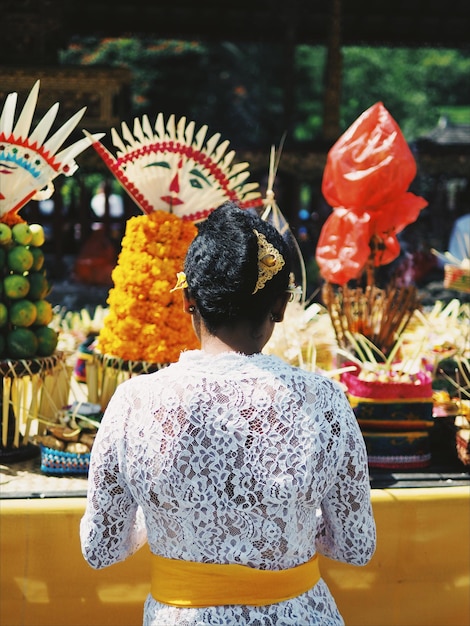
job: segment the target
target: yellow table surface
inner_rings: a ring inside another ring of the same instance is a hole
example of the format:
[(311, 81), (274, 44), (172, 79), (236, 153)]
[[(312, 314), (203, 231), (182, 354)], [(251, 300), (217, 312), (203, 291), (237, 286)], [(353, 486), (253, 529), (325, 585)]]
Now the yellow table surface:
[[(372, 497), (378, 532), (377, 550), (371, 562), (366, 567), (356, 567), (321, 558), (321, 568), (348, 626), (470, 626), (470, 486), (373, 489)], [(83, 496), (27, 499), (0, 499), (0, 626), (137, 626), (142, 623), (142, 606), (149, 589), (149, 551), (144, 548), (124, 563), (99, 571), (90, 568), (81, 555), (78, 529), (85, 502)]]

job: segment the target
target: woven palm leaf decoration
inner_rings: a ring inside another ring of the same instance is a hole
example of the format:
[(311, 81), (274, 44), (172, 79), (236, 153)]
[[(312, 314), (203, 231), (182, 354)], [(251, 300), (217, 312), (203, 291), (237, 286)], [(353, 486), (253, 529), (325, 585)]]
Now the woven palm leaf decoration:
[(302, 303), (305, 304), (305, 298), (307, 286), (306, 271), (305, 262), (297, 240), (292, 232), (288, 222), (278, 206), (275, 196), (274, 189), (274, 184), (279, 164), (283, 141), (282, 141), (276, 157), (275, 146), (271, 147), (267, 190), (263, 205), (262, 219), (272, 224), (290, 245), (293, 250), (295, 251), (302, 290)]
[(31, 90), (15, 123), (15, 117), (18, 94), (14, 92), (7, 95), (0, 118), (0, 221), (14, 221), (19, 210), (31, 199), (40, 200), (49, 198), (55, 190), (52, 181), (60, 174), (70, 176), (79, 168), (74, 159), (94, 141), (100, 139), (104, 134), (93, 135), (79, 140), (61, 151), (57, 152), (77, 126), (87, 107), (82, 108), (49, 137), (51, 129), (56, 119), (60, 103), (55, 103), (39, 121), (31, 133), (31, 128), (38, 98), (40, 81), (37, 81)]
[(234, 200), (241, 208), (262, 207), (262, 199), (257, 183), (247, 181), (250, 175), (248, 163), (233, 163), (235, 152), (229, 150), (229, 141), (220, 141), (220, 134), (208, 136), (208, 126), (203, 126), (196, 132), (195, 122), (188, 122), (184, 116), (177, 123), (174, 115), (170, 116), (166, 124), (163, 114), (159, 112), (153, 128), (147, 116), (134, 120), (133, 134), (125, 122), (121, 126), (121, 135), (113, 128), (111, 132), (112, 141), (117, 150), (117, 157), (113, 156), (100, 141), (94, 141), (93, 146), (111, 171), (145, 215), (160, 210), (174, 214), (182, 219), (197, 222), (206, 218), (211, 211), (227, 200)]

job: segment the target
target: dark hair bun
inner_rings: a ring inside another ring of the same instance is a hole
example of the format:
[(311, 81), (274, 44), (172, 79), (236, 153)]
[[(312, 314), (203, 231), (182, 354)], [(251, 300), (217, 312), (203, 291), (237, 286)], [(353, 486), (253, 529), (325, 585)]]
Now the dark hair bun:
[[(219, 326), (239, 320), (250, 320), (254, 323), (260, 322), (269, 311), (277, 296), (287, 289), (291, 264), (289, 247), (276, 229), (249, 210), (242, 210), (235, 203), (227, 202), (210, 214), (207, 219), (198, 225), (198, 233), (191, 245), (186, 256), (185, 267), (189, 290), (209, 331), (213, 332)], [(266, 237), (282, 255), (285, 261), (284, 267), (255, 294), (253, 294), (258, 276), (258, 241), (255, 229)]]

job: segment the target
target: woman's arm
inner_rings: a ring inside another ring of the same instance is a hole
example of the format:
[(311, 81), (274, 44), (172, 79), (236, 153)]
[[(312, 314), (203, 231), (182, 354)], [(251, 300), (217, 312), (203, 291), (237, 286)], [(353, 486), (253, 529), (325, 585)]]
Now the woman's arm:
[(91, 455), (86, 509), (80, 525), (80, 536), (83, 556), (93, 568), (99, 569), (123, 560), (138, 550), (146, 541), (146, 530), (142, 512), (133, 498), (127, 486), (122, 473), (125, 421), (130, 417), (129, 404), (121, 386), (117, 390), (110, 402), (103, 418), (93, 446)]
[(355, 416), (345, 395), (336, 385), (333, 397), (334, 409), (342, 414), (342, 421), (343, 455), (339, 462), (336, 481), (321, 502), (321, 511), (316, 540), (316, 547), (319, 552), (330, 558), (357, 565), (365, 565), (371, 558), (375, 550), (376, 542), (376, 530), (370, 498), (370, 483), (366, 449), (363, 437)]

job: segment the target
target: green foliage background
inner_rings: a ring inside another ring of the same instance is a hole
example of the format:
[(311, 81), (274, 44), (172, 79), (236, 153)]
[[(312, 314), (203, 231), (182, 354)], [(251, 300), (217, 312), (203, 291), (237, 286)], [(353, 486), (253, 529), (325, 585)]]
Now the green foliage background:
[[(152, 120), (160, 111), (167, 115), (185, 116), (199, 124), (208, 124), (212, 132), (221, 132), (236, 147), (264, 147), (278, 142), (287, 129), (290, 139), (302, 142), (315, 141), (321, 135), (326, 54), (325, 47), (300, 45), (296, 47), (293, 66), (287, 66), (285, 50), (282, 45), (257, 43), (250, 44), (190, 42), (140, 38), (101, 39), (89, 37), (74, 40), (60, 54), (61, 64), (127, 67), (132, 73), (130, 118), (147, 113)], [(340, 120), (342, 133), (366, 108), (381, 100), (400, 126), (408, 141), (429, 132), (444, 113), (453, 122), (470, 124), (470, 50), (346, 47), (342, 49), (343, 63)]]

